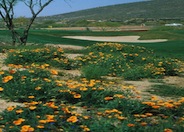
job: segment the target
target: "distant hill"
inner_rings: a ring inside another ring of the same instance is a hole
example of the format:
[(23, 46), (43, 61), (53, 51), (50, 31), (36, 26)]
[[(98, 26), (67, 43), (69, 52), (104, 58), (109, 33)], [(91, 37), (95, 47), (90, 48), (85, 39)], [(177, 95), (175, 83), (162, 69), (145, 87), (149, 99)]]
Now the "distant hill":
[(50, 20), (75, 20), (79, 19), (90, 20), (119, 20), (123, 21), (128, 20), (133, 18), (137, 18), (156, 19), (184, 19), (184, 8), (183, 10), (184, 4), (184, 0), (149, 0), (151, 1), (146, 1), (131, 3), (114, 5), (110, 6), (101, 7), (84, 10), (69, 13), (56, 15), (44, 17), (40, 17), (39, 19)]

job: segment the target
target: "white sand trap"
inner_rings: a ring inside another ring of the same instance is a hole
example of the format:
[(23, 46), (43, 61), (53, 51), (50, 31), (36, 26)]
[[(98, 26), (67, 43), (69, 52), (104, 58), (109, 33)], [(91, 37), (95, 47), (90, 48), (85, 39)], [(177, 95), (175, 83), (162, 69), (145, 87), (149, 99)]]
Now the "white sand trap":
[(77, 39), (84, 40), (100, 41), (111, 42), (124, 42), (139, 43), (149, 43), (164, 42), (168, 40), (166, 39), (162, 39), (146, 40), (139, 40), (140, 36), (110, 36), (106, 37), (102, 36), (104, 37), (98, 36), (63, 36), (63, 38)]

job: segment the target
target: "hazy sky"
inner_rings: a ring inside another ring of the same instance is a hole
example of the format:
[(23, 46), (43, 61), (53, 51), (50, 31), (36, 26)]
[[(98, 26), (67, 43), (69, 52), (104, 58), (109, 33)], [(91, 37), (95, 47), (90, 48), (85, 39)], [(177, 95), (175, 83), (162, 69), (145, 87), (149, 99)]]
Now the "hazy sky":
[[(142, 0), (56, 0), (53, 2), (42, 11), (39, 16), (47, 16), (52, 15), (59, 14), (81, 10), (91, 8), (104, 6), (109, 5), (119, 4), (124, 3), (128, 3), (133, 2), (144, 1)], [(29, 17), (31, 13), (30, 12), (27, 7), (22, 4), (19, 3), (16, 7), (15, 10), (15, 15), (16, 17), (23, 16)]]

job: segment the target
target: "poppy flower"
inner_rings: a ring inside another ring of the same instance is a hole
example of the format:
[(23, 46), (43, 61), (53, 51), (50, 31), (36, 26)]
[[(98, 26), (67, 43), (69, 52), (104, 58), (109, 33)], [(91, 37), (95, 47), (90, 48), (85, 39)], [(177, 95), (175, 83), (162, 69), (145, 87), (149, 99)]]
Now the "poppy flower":
[(1, 86), (0, 88), (0, 92), (2, 92), (4, 90)]
[(13, 79), (13, 76), (7, 76), (3, 78), (2, 82), (5, 83), (6, 83)]
[(74, 123), (78, 121), (77, 117), (76, 116), (72, 116), (68, 118), (67, 121), (68, 122)]
[(78, 99), (82, 97), (81, 96), (80, 94), (76, 94), (75, 93), (74, 98)]

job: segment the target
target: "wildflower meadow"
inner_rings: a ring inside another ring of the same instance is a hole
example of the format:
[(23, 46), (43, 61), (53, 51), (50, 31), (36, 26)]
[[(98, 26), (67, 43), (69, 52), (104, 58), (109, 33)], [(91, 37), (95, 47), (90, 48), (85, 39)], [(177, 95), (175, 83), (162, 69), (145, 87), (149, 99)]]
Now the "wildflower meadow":
[[(183, 67), (183, 62), (177, 59), (161, 57), (154, 54), (154, 51), (138, 46), (129, 45), (114, 43), (97, 43), (83, 50), (84, 55), (71, 59), (66, 56), (65, 51), (61, 48), (52, 48), (44, 47), (32, 49), (10, 49), (5, 63), (9, 70), (0, 70), (0, 97), (11, 101), (20, 103), (23, 105), (7, 107), (0, 115), (0, 131), (11, 132), (90, 132), (166, 132), (182, 132), (184, 128), (184, 97), (179, 97), (174, 100), (169, 100), (161, 99), (156, 96), (151, 96), (147, 99), (143, 99), (134, 85), (116, 82), (116, 79), (108, 81), (107, 77), (120, 78), (124, 80), (161, 79), (165, 76), (180, 76), (184, 70)], [(61, 70), (75, 70), (80, 70), (82, 74), (77, 77), (65, 77)]]

